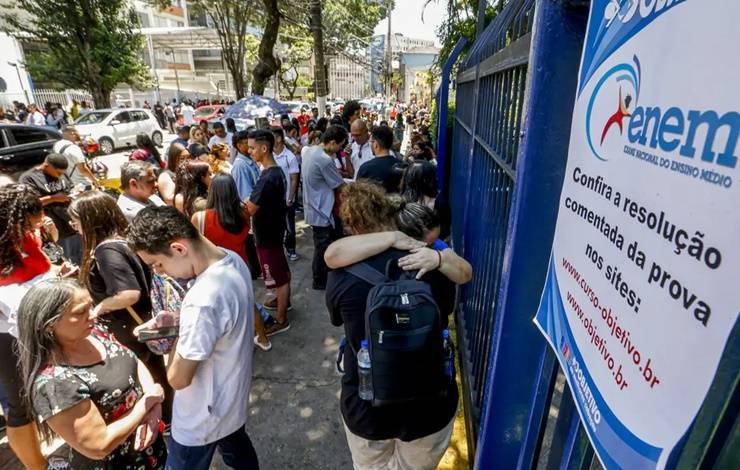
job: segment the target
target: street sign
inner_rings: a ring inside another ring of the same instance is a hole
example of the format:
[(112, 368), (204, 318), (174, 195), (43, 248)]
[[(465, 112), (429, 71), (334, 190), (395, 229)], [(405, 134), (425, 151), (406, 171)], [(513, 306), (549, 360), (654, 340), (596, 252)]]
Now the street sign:
[(737, 329), (740, 306), (740, 164), (740, 95), (737, 90), (740, 62), (736, 49), (740, 39), (740, 3), (730, 0), (593, 0), (584, 50), (572, 123), (568, 161), (547, 280), (535, 321), (558, 356), (585, 428), (600, 460), (608, 468), (648, 469), (665, 467), (693, 422), (711, 386), (731, 334)]

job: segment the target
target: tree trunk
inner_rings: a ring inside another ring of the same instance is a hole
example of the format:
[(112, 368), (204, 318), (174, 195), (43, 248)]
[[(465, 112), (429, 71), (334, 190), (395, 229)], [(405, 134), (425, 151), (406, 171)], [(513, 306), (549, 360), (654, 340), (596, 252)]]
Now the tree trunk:
[(325, 113), (326, 99), (329, 92), (326, 74), (323, 41), (321, 0), (311, 0), (309, 8), (310, 16), (310, 23), (314, 41), (315, 73), (315, 86), (317, 105), (321, 116)]
[(110, 97), (112, 90), (108, 89), (104, 89), (97, 87), (91, 87), (90, 91), (93, 97), (93, 101), (96, 109), (109, 108), (111, 107)]
[(267, 82), (279, 69), (279, 62), (274, 54), (274, 46), (277, 41), (280, 19), (277, 0), (262, 0), (264, 6), (266, 17), (265, 27), (258, 50), (257, 63), (252, 72), (253, 79), (252, 86), (252, 94), (257, 95), (263, 95)]

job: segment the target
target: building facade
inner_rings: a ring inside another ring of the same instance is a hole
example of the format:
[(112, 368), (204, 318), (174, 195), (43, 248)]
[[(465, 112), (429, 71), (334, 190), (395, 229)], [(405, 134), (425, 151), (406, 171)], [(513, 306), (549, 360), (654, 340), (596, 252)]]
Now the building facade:
[[(386, 73), (387, 65), (386, 47), (387, 35), (375, 35), (369, 49), (371, 68), (370, 85), (373, 93), (384, 93), (384, 74)], [(435, 47), (434, 41), (407, 37), (400, 33), (396, 33), (391, 36), (391, 49), (393, 66), (396, 72), (399, 65), (399, 55), (414, 49), (430, 49)]]

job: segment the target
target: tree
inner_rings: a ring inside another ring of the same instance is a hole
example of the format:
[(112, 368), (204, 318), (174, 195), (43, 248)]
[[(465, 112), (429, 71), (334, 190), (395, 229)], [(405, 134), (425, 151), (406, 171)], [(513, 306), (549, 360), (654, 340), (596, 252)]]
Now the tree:
[[(436, 62), (438, 67), (445, 63), (452, 52), (459, 39), (465, 37), (468, 41), (464, 53), (475, 42), (477, 17), (478, 12), (479, 0), (425, 0), (424, 9), (431, 4), (437, 4), (441, 1), (447, 2), (445, 20), (438, 26), (437, 34), (442, 46)], [(507, 0), (488, 1), (485, 17), (487, 25), (500, 12)]]
[(278, 77), (282, 87), (288, 91), (290, 101), (294, 98), (296, 90), (299, 86), (307, 86), (311, 84), (311, 79), (300, 73), (300, 69), (311, 57), (313, 49), (313, 38), (303, 34), (299, 27), (290, 23), (284, 23), (279, 34), (280, 43), (284, 46), (280, 54), (281, 58), (281, 65)]
[[(148, 67), (140, 60), (144, 47), (144, 39), (138, 32), (139, 22), (135, 12), (125, 0), (15, 0), (12, 5), (3, 5), (4, 11), (0, 16), (9, 32), (24, 32), (45, 43), (44, 49), (27, 54), (26, 67), (37, 81), (48, 81), (65, 87), (86, 89), (92, 94), (96, 107), (109, 107), (111, 93), (119, 83), (125, 83), (140, 88), (152, 85)], [(18, 16), (17, 11), (23, 11), (33, 16), (32, 20)]]
[(321, 114), (325, 108), (327, 95), (329, 91), (328, 86), (328, 80), (326, 73), (324, 53), (322, 8), (320, 0), (311, 0), (310, 6), (309, 19), (314, 44), (313, 51), (315, 59), (315, 85), (317, 104)]
[[(247, 33), (247, 28), (255, 19), (257, 0), (190, 0), (189, 7), (193, 13), (206, 15), (218, 35), (222, 56), (231, 77), (237, 99), (243, 98), (246, 94), (247, 82), (245, 66), (245, 60), (251, 35)], [(156, 5), (163, 8), (171, 4), (170, 0), (157, 0)]]
[(268, 80), (280, 70), (280, 62), (274, 53), (274, 47), (277, 41), (280, 24), (281, 14), (278, 5), (278, 0), (262, 0), (264, 29), (260, 42), (256, 59), (256, 63), (252, 70), (253, 81), (252, 84), (252, 93), (258, 95), (263, 95)]

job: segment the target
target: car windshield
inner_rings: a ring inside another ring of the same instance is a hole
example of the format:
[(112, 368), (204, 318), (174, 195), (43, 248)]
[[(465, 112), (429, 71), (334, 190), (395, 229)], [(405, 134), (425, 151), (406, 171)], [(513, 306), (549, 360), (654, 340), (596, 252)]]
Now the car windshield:
[(105, 118), (109, 116), (112, 113), (108, 111), (92, 111), (80, 117), (76, 122), (76, 124), (96, 124), (100, 123), (105, 120)]
[(210, 107), (201, 107), (197, 109), (196, 109), (194, 113), (195, 118), (196, 117), (201, 117), (208, 116), (214, 113), (215, 109), (216, 108)]

